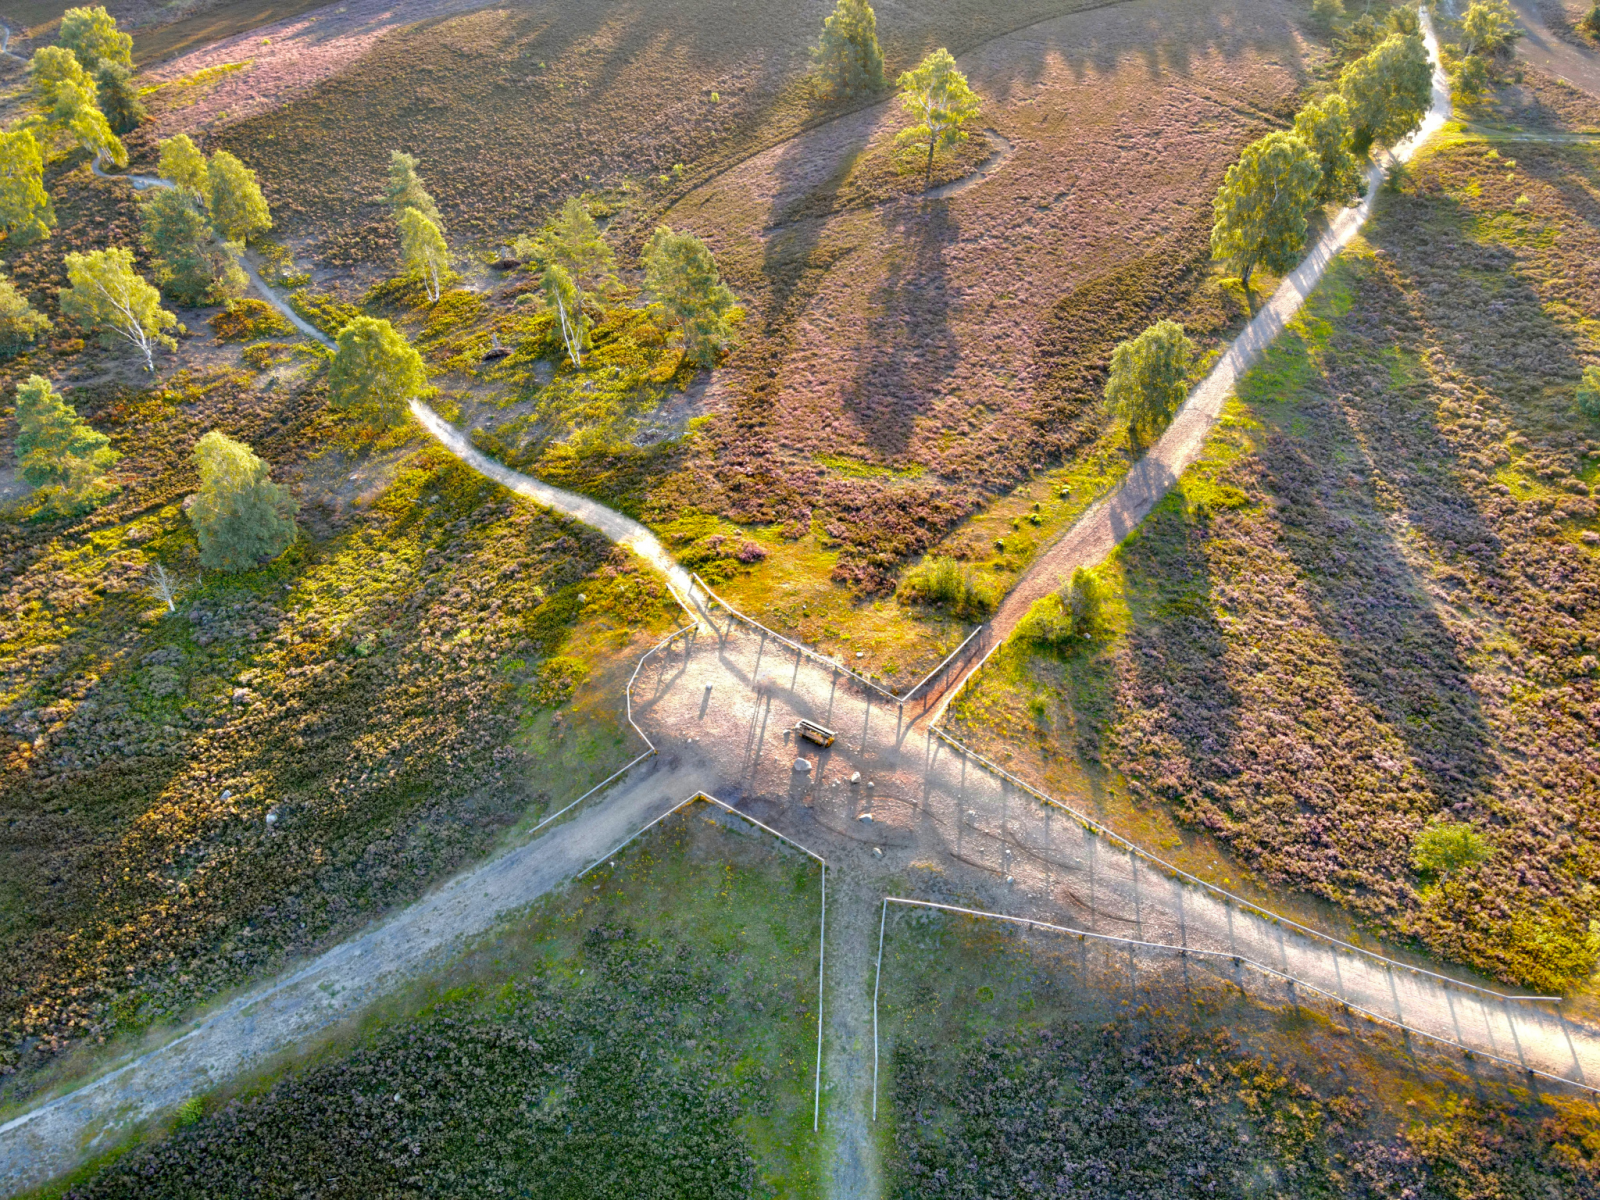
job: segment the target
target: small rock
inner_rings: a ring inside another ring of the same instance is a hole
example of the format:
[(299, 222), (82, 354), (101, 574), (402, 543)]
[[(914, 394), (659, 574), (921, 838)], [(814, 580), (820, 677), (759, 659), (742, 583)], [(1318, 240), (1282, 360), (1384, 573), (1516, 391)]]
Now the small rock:
[(855, 771), (852, 775), (849, 782), (853, 785), (858, 785), (861, 781), (861, 776), (859, 771)]
[(587, 603), (587, 597), (586, 593), (579, 593), (577, 598), (580, 603)]
[(220, 799), (224, 801), (231, 799), (232, 795), (231, 790), (224, 790), (221, 794)]
[(872, 853), (874, 858), (883, 858), (883, 853), (882, 849), (878, 847), (874, 847)]
[(859, 651), (859, 649), (856, 653), (856, 657), (859, 659), (864, 657), (866, 651)]
[(868, 781), (865, 786), (869, 789), (874, 789), (876, 785), (872, 782)]
[(265, 820), (266, 824), (270, 827), (276, 824), (278, 820), (278, 814), (275, 812), (270, 812), (266, 815)]
[(803, 758), (796, 760), (792, 769), (797, 773), (809, 773), (812, 769), (812, 764), (807, 760)]
[(858, 816), (858, 821), (866, 823), (872, 823), (873, 819), (872, 815), (869, 813), (863, 813)]
[(1007, 875), (1005, 878), (1005, 883), (1008, 885), (1014, 884), (1014, 880), (1013, 876)]

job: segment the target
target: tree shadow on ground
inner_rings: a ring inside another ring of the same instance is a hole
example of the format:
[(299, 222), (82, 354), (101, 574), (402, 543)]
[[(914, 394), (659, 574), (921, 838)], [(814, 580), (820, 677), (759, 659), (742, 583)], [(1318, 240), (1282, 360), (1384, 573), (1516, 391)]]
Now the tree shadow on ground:
[(868, 447), (893, 462), (909, 451), (916, 421), (940, 396), (960, 357), (949, 323), (953, 289), (944, 254), (960, 237), (960, 227), (944, 201), (905, 201), (886, 213), (885, 227), (893, 246), (887, 251), (884, 278), (868, 297), (866, 329), (855, 372), (842, 398), (845, 409), (852, 413)]
[(1154, 796), (1175, 804), (1186, 818), (1216, 829), (1218, 822), (1208, 815), (1207, 781), (1232, 778), (1240, 770), (1232, 757), (1243, 705), (1226, 666), (1227, 638), (1215, 615), (1218, 605), (1212, 594), (1212, 566), (1205, 551), (1210, 524), (1193, 516), (1182, 486), (1174, 488), (1118, 552), (1129, 622), (1126, 640), (1129, 656), (1124, 685), (1125, 702), (1117, 737), (1134, 753), (1152, 756), (1157, 769), (1145, 778)]

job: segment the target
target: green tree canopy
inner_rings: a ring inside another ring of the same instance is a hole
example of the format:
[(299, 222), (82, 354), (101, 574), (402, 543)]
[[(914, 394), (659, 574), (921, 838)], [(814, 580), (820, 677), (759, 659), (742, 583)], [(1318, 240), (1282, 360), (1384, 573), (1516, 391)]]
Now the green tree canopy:
[(427, 374), (420, 355), (386, 319), (358, 316), (340, 332), (329, 380), (330, 403), (335, 407), (381, 424), (394, 425), (405, 420), (409, 400), (427, 389)]
[(400, 209), (399, 226), (403, 262), (407, 269), (416, 272), (422, 277), (429, 300), (437, 303), (441, 293), (441, 276), (449, 268), (449, 249), (439, 227), (419, 210), (410, 206)]
[(396, 150), (391, 155), (385, 197), (398, 219), (405, 208), (414, 208), (442, 229), (442, 221), (433, 199), (423, 186), (416, 172), (417, 159), (412, 155)]
[(1475, 0), (1468, 7), (1460, 26), (1463, 52), (1468, 55), (1498, 56), (1508, 53), (1522, 34), (1515, 13), (1505, 0)]
[(243, 293), (248, 282), (234, 255), (234, 251), (216, 235), (195, 194), (182, 188), (152, 190), (141, 202), (142, 243), (153, 258), (153, 276), (165, 294), (177, 303), (188, 306), (219, 304)]
[(1346, 203), (1360, 185), (1360, 164), (1353, 150), (1354, 134), (1349, 120), (1348, 109), (1342, 96), (1335, 93), (1305, 106), (1296, 116), (1293, 131), (1310, 149), (1321, 164), (1322, 176), (1316, 199), (1318, 203)]
[(926, 173), (930, 179), (935, 153), (967, 138), (965, 125), (978, 116), (981, 104), (948, 51), (942, 48), (929, 54), (917, 68), (903, 73), (897, 80), (902, 108), (917, 117), (919, 123), (897, 135), (896, 145), (920, 148), (926, 146)]
[(129, 68), (117, 62), (104, 62), (94, 74), (100, 107), (112, 132), (119, 135), (131, 132), (149, 116), (140, 98)]
[(219, 151), (212, 156), (207, 169), (209, 213), (212, 226), (226, 241), (242, 244), (252, 237), (271, 229), (272, 222), (268, 206), (259, 186), (255, 172), (246, 167), (238, 158), (226, 151)]
[(589, 346), (589, 321), (583, 310), (581, 296), (569, 273), (558, 263), (552, 262), (545, 270), (541, 280), (541, 287), (546, 304), (556, 314), (558, 329), (573, 366), (582, 367), (582, 351)]
[(1392, 34), (1366, 55), (1346, 67), (1340, 75), (1340, 92), (1347, 104), (1357, 150), (1363, 152), (1374, 144), (1392, 146), (1419, 127), (1432, 102), (1432, 67), (1421, 36)]
[(90, 427), (41, 375), (32, 375), (18, 387), (16, 410), (18, 432), (15, 444), (16, 462), (24, 479), (36, 487), (57, 487), (56, 507), (63, 511), (79, 505), (97, 493), (104, 473), (121, 458), (110, 446), (108, 438)]
[(35, 309), (9, 279), (0, 277), (0, 354), (9, 357), (20, 353), (50, 328), (50, 321)]
[(679, 234), (664, 225), (658, 227), (644, 249), (645, 286), (671, 318), (681, 326), (685, 356), (703, 367), (714, 366), (717, 355), (731, 338), (731, 325), (738, 308), (734, 294), (723, 284), (710, 251), (699, 238), (689, 233)]
[(1470, 824), (1444, 821), (1427, 826), (1414, 838), (1411, 855), (1412, 866), (1421, 873), (1436, 875), (1446, 875), (1486, 860), (1492, 852), (1489, 843)]
[(204, 155), (186, 134), (179, 134), (159, 142), (160, 154), (158, 172), (160, 176), (194, 192), (198, 196), (209, 199), (210, 193), (209, 169)]
[(30, 58), (28, 68), (33, 104), (38, 111), (47, 117), (57, 108), (62, 86), (69, 83), (92, 92), (93, 86), (92, 78), (72, 52), (64, 46), (41, 47)]
[(550, 225), (543, 240), (543, 262), (558, 264), (569, 275), (573, 284), (584, 294), (608, 290), (616, 281), (614, 255), (589, 211), (578, 197), (569, 197), (558, 216)]
[(25, 127), (0, 132), (0, 226), (15, 243), (24, 244), (49, 236), (49, 229), (55, 226), (56, 219), (50, 199), (43, 185), (43, 152), (32, 131)]
[(1243, 285), (1248, 288), (1252, 271), (1259, 263), (1278, 273), (1291, 269), (1305, 245), (1309, 216), (1315, 209), (1323, 181), (1323, 166), (1306, 143), (1292, 133), (1274, 132), (1246, 147), (1239, 161), (1230, 167), (1214, 202), (1214, 226), (1211, 239), (1213, 258), (1237, 263)]
[(875, 14), (868, 0), (838, 0), (833, 13), (826, 18), (819, 43), (813, 52), (816, 85), (822, 96), (841, 98), (880, 92), (885, 86), (882, 52), (877, 38)]
[(63, 315), (78, 322), (85, 332), (96, 334), (106, 348), (125, 343), (142, 353), (147, 370), (153, 372), (153, 349), (157, 344), (175, 351), (176, 341), (164, 331), (177, 326), (176, 316), (160, 308), (160, 293), (134, 270), (132, 251), (116, 246), (105, 250), (68, 254), (65, 261), (70, 287), (60, 290), (60, 305)]
[(200, 545), (202, 566), (232, 573), (249, 569), (280, 555), (294, 539), (297, 505), (286, 487), (271, 482), (269, 466), (245, 444), (213, 430), (201, 437), (193, 450), (200, 477), (200, 488), (185, 506)]
[(1113, 352), (1110, 372), (1105, 388), (1105, 398), (1111, 409), (1127, 422), (1131, 433), (1137, 438), (1164, 425), (1187, 394), (1187, 377), (1194, 354), (1194, 346), (1181, 325), (1169, 320), (1161, 320), (1133, 339), (1120, 343)]
[(59, 32), (59, 44), (73, 54), (86, 72), (96, 73), (104, 63), (108, 63), (132, 69), (132, 37), (119, 31), (115, 20), (103, 6), (68, 8), (62, 16)]

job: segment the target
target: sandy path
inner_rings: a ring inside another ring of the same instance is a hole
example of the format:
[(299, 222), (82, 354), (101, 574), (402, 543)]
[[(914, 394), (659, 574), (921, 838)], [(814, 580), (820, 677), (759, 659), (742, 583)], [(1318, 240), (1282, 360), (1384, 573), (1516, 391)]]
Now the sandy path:
[[(1358, 205), (1341, 210), (1299, 266), (1284, 281), (1179, 410), (1165, 432), (1114, 491), (1090, 508), (1060, 539), (1043, 552), (1005, 598), (990, 625), (990, 652), (967, 669), (933, 712), (932, 723), (936, 723), (965, 680), (975, 674), (1012, 633), (1035, 601), (1058, 588), (1077, 566), (1091, 567), (1103, 561), (1167, 494), (1185, 470), (1198, 459), (1211, 432), (1240, 379), (1282, 333), (1320, 281), (1330, 264), (1358, 233), (1370, 215), (1374, 197), (1383, 180), (1383, 168), (1375, 163), (1369, 170), (1367, 195)], [(1393, 158), (1406, 163), (1421, 145), (1451, 118), (1450, 84), (1440, 62), (1438, 41), (1426, 10), (1421, 13), (1425, 40), (1434, 65), (1432, 105), (1419, 130), (1393, 149)]]
[(1517, 44), (1517, 54), (1540, 69), (1596, 97), (1600, 97), (1600, 59), (1591, 51), (1583, 50), (1559, 38), (1543, 21), (1533, 3), (1528, 0), (1509, 0), (1524, 28), (1524, 35)]
[(714, 781), (702, 760), (686, 757), (645, 762), (578, 819), (552, 827), (544, 836), (478, 866), (362, 934), (336, 946), (302, 968), (237, 997), (174, 1040), (127, 1063), (84, 1086), (0, 1126), (0, 1193), (8, 1194), (40, 1184), (112, 1145), (139, 1123), (244, 1072), (358, 1014), (375, 999), (450, 961), (471, 938), (491, 930), (500, 920), (572, 878), (640, 826)]

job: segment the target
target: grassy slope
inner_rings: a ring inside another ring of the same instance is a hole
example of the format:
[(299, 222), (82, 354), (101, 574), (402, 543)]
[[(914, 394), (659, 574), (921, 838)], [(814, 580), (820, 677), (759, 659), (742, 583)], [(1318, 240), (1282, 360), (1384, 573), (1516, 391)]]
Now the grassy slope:
[(815, 864), (737, 821), (719, 823), (702, 807), (674, 817), (620, 857), (618, 868), (575, 884), (435, 980), (301, 1062), (207, 1099), (203, 1118), (153, 1135), (112, 1164), (88, 1168), (62, 1192), (81, 1197), (259, 1195), (362, 1195), (421, 1188), (434, 1195), (527, 1194), (608, 1197), (626, 1193), (690, 1197), (775, 1196), (802, 1199), (819, 1195), (821, 1140), (811, 1133), (820, 873)]
[[(1058, 782), (1103, 787), (1218, 838), (1262, 878), (1341, 903), (1381, 931), (1404, 934), (1499, 977), (1554, 989), (1582, 982), (1594, 962), (1588, 922), (1598, 917), (1595, 736), (1600, 565), (1593, 487), (1600, 430), (1573, 410), (1572, 391), (1583, 364), (1595, 358), (1596, 156), (1592, 149), (1449, 138), (1422, 156), (1400, 196), (1385, 196), (1367, 238), (1335, 267), (1302, 318), (1250, 377), (1202, 461), (1114, 558), (1108, 571), (1119, 587), (1111, 638), (1065, 660), (1011, 648), (953, 714), (976, 742), (995, 747), (1021, 723), (1037, 734), (1013, 763)], [(1409, 845), (1423, 825), (1442, 817), (1475, 824), (1495, 850), (1488, 862), (1443, 883), (1419, 877), (1408, 864)], [(1566, 92), (1509, 115), (1549, 121), (1576, 101)]]
[(885, 1069), (880, 1096), (881, 1137), (892, 1197), (922, 1200), (1030, 1195), (1041, 1187), (1065, 1197), (1321, 1196), (1410, 1196), (1420, 1200), (1515, 1200), (1600, 1194), (1595, 1118), (1590, 1105), (1569, 1097), (1530, 1095), (1524, 1088), (1415, 1048), (1407, 1055), (1390, 1035), (1317, 1010), (1252, 1001), (1194, 964), (1182, 980), (1145, 961), (1131, 977), (1127, 954), (1017, 935), (986, 923), (897, 909), (887, 930), (880, 1011)]

